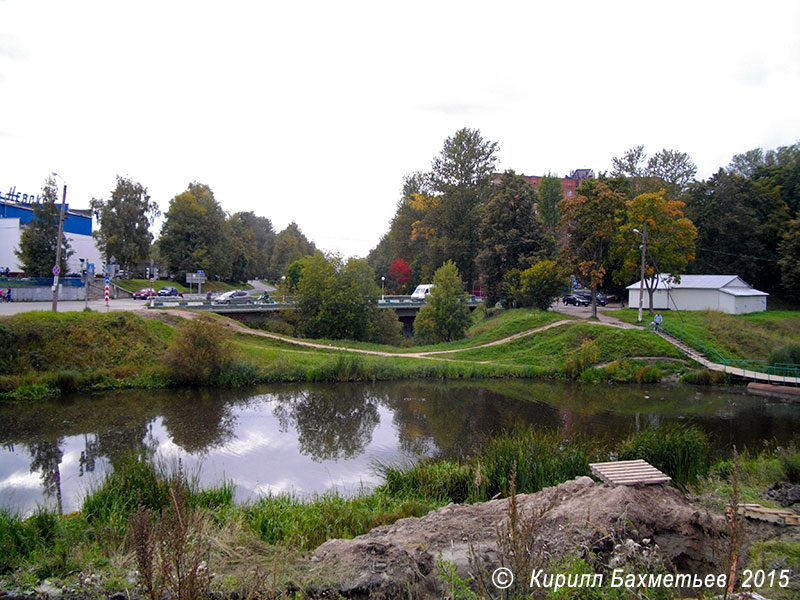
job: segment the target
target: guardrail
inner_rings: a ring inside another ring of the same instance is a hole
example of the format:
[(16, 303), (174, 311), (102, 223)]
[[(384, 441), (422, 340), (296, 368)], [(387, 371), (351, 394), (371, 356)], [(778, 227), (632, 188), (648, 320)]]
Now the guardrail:
[(666, 326), (662, 324), (661, 329), (668, 334), (705, 354), (711, 360), (723, 366), (727, 372), (727, 367), (741, 369), (746, 378), (748, 371), (767, 375), (769, 382), (774, 377), (776, 381), (786, 383), (787, 378), (793, 379), (795, 384), (800, 375), (800, 365), (791, 363), (781, 363), (769, 364), (764, 360), (726, 358), (714, 348), (697, 337), (674, 325)]

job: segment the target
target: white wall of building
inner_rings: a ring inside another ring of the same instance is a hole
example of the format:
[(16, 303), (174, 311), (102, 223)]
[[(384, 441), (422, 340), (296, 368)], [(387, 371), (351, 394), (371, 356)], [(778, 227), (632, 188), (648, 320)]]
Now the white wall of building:
[(19, 272), (21, 268), (18, 263), (14, 250), (18, 248), (20, 235), (20, 223), (19, 219), (0, 219), (0, 268), (8, 267), (13, 272)]
[[(103, 259), (93, 237), (89, 236), (67, 233), (66, 236), (73, 253), (67, 261), (67, 273), (80, 273), (80, 259), (84, 258), (95, 264), (97, 274), (101, 273)], [(19, 219), (0, 219), (0, 268), (9, 267), (12, 272), (21, 272), (22, 268), (14, 252), (19, 246), (21, 231)], [(52, 262), (55, 263), (55, 255)]]

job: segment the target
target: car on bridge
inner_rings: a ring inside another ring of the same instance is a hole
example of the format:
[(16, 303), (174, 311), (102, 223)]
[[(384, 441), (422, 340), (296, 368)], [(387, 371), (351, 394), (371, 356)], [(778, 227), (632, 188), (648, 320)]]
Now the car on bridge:
[(417, 301), (424, 301), (431, 292), (431, 291), (434, 286), (433, 284), (420, 284), (416, 288), (410, 296), (411, 299)]
[(133, 299), (140, 299), (145, 300), (152, 297), (156, 296), (157, 294), (156, 290), (152, 288), (142, 288), (133, 293)]
[(165, 286), (158, 290), (158, 296), (177, 296), (181, 295), (177, 288), (170, 286)]
[(232, 305), (239, 304), (252, 304), (253, 302), (248, 291), (242, 290), (231, 290), (233, 291), (226, 292), (222, 294), (215, 299), (215, 303)]

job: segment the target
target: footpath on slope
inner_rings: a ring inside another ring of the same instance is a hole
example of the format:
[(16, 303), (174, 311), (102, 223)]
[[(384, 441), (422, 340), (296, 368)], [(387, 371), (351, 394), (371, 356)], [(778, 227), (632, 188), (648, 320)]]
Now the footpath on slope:
[[(563, 319), (542, 326), (507, 336), (503, 338), (489, 342), (468, 347), (434, 351), (401, 353), (345, 347), (301, 340), (250, 328), (233, 321), (228, 324), (229, 328), (238, 332), (267, 338), (303, 347), (327, 350), (332, 350), (385, 357), (406, 358), (416, 358), (436, 360), (446, 360), (436, 355), (451, 354), (458, 352), (500, 345), (553, 328), (577, 322), (575, 319)], [(641, 328), (621, 321), (608, 315), (604, 315), (594, 324), (623, 329), (641, 329)], [(170, 309), (166, 311), (158, 311), (190, 319), (200, 314), (193, 311), (180, 309)], [(153, 310), (151, 309), (146, 314), (153, 314)]]

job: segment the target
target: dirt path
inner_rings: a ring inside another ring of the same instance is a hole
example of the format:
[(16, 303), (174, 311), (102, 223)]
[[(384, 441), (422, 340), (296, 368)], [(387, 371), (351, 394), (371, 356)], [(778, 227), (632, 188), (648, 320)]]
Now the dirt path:
[[(289, 338), (263, 331), (248, 328), (238, 322), (232, 321), (228, 324), (229, 328), (238, 332), (276, 340), (291, 344), (314, 349), (333, 350), (386, 357), (404, 358), (417, 358), (435, 360), (453, 360), (438, 357), (438, 355), (451, 354), (459, 352), (504, 344), (514, 340), (567, 324), (580, 322), (574, 319), (563, 319), (546, 325), (521, 332), (490, 342), (468, 347), (455, 349), (412, 353), (401, 353), (362, 349), (318, 343)], [(604, 314), (601, 319), (593, 324), (611, 327), (627, 329), (638, 329), (640, 328), (626, 323)], [(195, 317), (198, 313), (192, 311), (179, 309), (169, 309), (168, 314), (190, 319)]]

